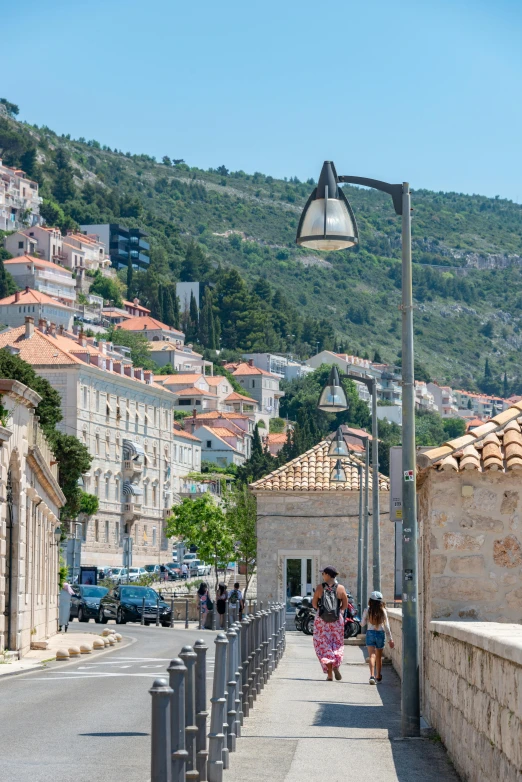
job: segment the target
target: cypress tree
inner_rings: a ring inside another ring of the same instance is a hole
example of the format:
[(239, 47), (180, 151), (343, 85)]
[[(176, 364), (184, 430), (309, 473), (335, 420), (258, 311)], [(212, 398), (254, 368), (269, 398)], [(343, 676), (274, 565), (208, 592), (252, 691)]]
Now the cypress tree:
[(165, 322), (165, 317), (166, 313), (165, 312), (164, 291), (163, 286), (159, 284), (158, 289), (158, 316), (162, 322)]
[(195, 298), (193, 291), (191, 291), (190, 303), (189, 308), (190, 318), (192, 330), (193, 339), (197, 339), (199, 328), (199, 318), (198, 305)]
[(8, 281), (4, 265), (3, 260), (0, 259), (0, 298), (6, 298), (9, 294), (9, 288)]
[(168, 325), (174, 327), (174, 323), (175, 317), (173, 299), (172, 295), (172, 291), (167, 287), (164, 292), (164, 307), (165, 317), (164, 322)]
[(177, 329), (181, 328), (180, 327), (180, 313), (179, 298), (178, 298), (175, 286), (171, 289), (171, 295), (173, 314), (173, 321), (172, 326)]
[(509, 389), (508, 382), (507, 373), (505, 370), (504, 374), (503, 383), (503, 392), (504, 398), (507, 398), (509, 394)]

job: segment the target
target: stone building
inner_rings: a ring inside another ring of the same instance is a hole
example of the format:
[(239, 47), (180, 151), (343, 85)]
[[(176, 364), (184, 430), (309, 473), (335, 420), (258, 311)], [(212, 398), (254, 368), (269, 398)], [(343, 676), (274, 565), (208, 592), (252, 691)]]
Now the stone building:
[(2, 497), (0, 505), (0, 651), (8, 650), (20, 657), (29, 651), (32, 642), (41, 642), (57, 632), (59, 548), (55, 536), (60, 509), (65, 503), (65, 498), (59, 486), (57, 467), (53, 454), (35, 420), (34, 411), (41, 399), (39, 395), (18, 381), (0, 378), (0, 398), (3, 424), (0, 428), (0, 478)]
[(480, 426), (469, 430), (466, 434), (418, 456), (419, 522), (421, 537), (421, 570), (418, 583), (424, 584), (422, 604), (426, 619), (478, 620), (499, 622), (522, 623), (522, 402), (518, 402)]
[[(262, 601), (288, 599), (291, 595), (311, 593), (320, 580), (321, 569), (330, 563), (339, 570), (339, 580), (352, 592), (356, 592), (357, 576), (359, 501), (359, 470), (352, 465), (359, 461), (354, 457), (342, 460), (347, 476), (347, 483), (335, 483), (330, 480), (330, 472), (336, 460), (328, 456), (329, 440), (325, 440), (300, 456), (251, 485), (257, 500), (258, 557), (257, 561), (258, 597)], [(394, 594), (395, 528), (389, 520), (389, 480), (384, 476), (380, 476), (381, 520), (381, 566), (382, 588), (386, 600), (393, 601)], [(371, 520), (370, 516), (369, 571), (371, 575)], [(370, 502), (371, 506), (371, 478), (370, 474)]]
[(167, 542), (164, 536), (164, 521), (172, 505), (174, 487), (172, 471), (173, 421), (174, 396), (154, 383), (152, 374), (134, 366), (107, 343), (46, 328), (42, 322), (37, 329), (29, 316), (24, 326), (0, 334), (0, 348), (7, 347), (26, 361), (59, 392), (62, 402), (63, 421), (58, 425), (64, 432), (77, 436), (87, 447), (93, 458), (89, 474), (84, 476), (84, 490), (99, 497), (99, 512), (83, 522), (82, 564), (99, 566), (122, 565), (124, 537), (131, 537), (133, 542), (133, 564), (138, 566), (157, 562), (164, 551), (167, 559)]

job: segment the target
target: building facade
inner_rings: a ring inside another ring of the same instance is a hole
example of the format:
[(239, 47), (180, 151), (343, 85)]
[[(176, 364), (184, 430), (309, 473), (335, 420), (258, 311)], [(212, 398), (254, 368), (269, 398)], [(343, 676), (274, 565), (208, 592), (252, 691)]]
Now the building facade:
[(232, 373), (238, 382), (243, 386), (250, 396), (258, 402), (259, 408), (259, 412), (269, 419), (279, 416), (280, 399), (284, 396), (284, 392), (279, 389), (280, 378), (272, 373), (254, 366), (253, 360), (249, 359), (248, 363), (241, 363), (234, 369)]
[(0, 426), (0, 478), (2, 486), (3, 501), (0, 505), (0, 652), (5, 650), (20, 658), (29, 651), (33, 642), (42, 642), (57, 632), (59, 548), (54, 532), (59, 525), (60, 508), (65, 504), (65, 498), (59, 486), (57, 467), (53, 454), (36, 422), (34, 412), (42, 397), (16, 380), (0, 379), (1, 404), (5, 412), (4, 426)]
[(72, 308), (76, 300), (76, 283), (70, 271), (52, 262), (32, 256), (23, 255), (3, 262), (7, 271), (12, 275), (15, 282), (20, 288), (27, 287), (43, 293)]
[(117, 325), (117, 329), (139, 333), (146, 337), (150, 342), (160, 342), (164, 341), (178, 343), (180, 347), (184, 344), (185, 335), (182, 332), (172, 327), (165, 324), (150, 316), (138, 316), (125, 319)]
[(59, 426), (67, 433), (76, 435), (94, 457), (89, 473), (84, 476), (84, 490), (99, 497), (99, 511), (92, 517), (82, 521), (82, 564), (105, 566), (122, 565), (124, 538), (132, 538), (134, 565), (142, 565), (157, 561), (167, 550), (167, 542), (164, 536), (164, 523), (173, 502), (172, 448), (173, 440), (173, 396), (154, 383), (152, 374), (133, 367), (129, 359), (119, 355), (112, 345), (67, 334), (49, 333), (45, 327), (36, 330), (29, 317), (26, 326), (0, 334), (0, 347), (8, 346), (25, 360), (61, 394), (63, 419)]
[(39, 213), (42, 200), (39, 195), (38, 184), (26, 177), (24, 171), (4, 165), (0, 157), (0, 230), (12, 231), (39, 224), (42, 220)]
[(147, 269), (150, 262), (150, 244), (146, 241), (147, 233), (138, 228), (128, 228), (119, 224), (80, 225), (82, 232), (89, 236), (96, 236), (107, 247), (112, 267), (116, 268), (127, 267), (130, 258), (133, 266), (136, 270), (141, 269)]
[(74, 313), (73, 309), (48, 295), (26, 287), (23, 291), (17, 291), (13, 294), (0, 300), (0, 323), (10, 327), (19, 327), (24, 323), (27, 316), (31, 316), (35, 322), (43, 321), (50, 324), (55, 328), (70, 329), (73, 323)]

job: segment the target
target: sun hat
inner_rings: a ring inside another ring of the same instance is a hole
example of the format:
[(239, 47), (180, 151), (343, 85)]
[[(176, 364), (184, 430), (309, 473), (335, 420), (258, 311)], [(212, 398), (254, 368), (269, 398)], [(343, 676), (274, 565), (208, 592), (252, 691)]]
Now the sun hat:
[(370, 599), (378, 601), (383, 601), (383, 596), (381, 592), (377, 591), (373, 591), (370, 596)]

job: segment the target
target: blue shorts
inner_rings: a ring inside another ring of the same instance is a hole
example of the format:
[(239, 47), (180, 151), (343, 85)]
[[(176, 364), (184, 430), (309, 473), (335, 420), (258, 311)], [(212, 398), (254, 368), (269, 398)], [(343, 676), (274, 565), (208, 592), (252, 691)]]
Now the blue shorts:
[(367, 647), (371, 646), (379, 649), (383, 649), (385, 644), (385, 633), (383, 630), (379, 631), (373, 630), (368, 630), (366, 634), (366, 643)]

